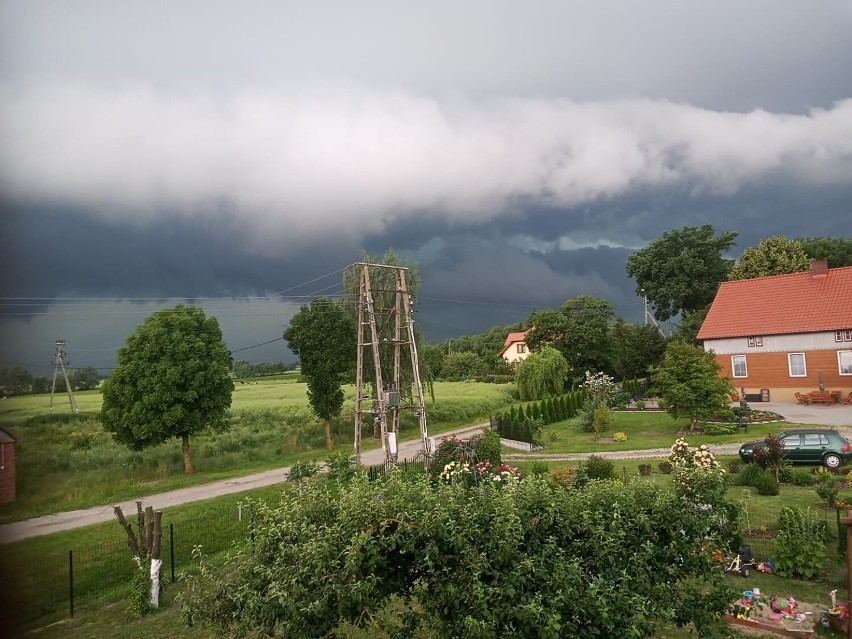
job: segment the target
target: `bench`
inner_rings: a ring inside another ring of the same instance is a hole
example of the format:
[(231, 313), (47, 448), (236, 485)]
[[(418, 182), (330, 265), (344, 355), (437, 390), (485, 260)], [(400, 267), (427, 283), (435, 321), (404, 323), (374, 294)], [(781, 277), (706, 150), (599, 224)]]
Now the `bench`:
[(805, 405), (810, 405), (810, 398), (808, 394), (803, 394), (796, 391), (794, 394), (798, 404)]
[(808, 394), (810, 403), (820, 403), (831, 404), (835, 403), (835, 399), (830, 392), (821, 392), (815, 391)]
[(844, 405), (848, 405), (852, 404), (852, 393), (851, 391), (844, 401)]

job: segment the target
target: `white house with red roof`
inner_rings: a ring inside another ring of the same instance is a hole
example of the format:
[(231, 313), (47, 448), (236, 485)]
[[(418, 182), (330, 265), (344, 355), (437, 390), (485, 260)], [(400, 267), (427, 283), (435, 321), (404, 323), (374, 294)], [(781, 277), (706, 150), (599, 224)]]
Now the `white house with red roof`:
[(509, 333), (499, 354), (510, 366), (515, 366), (519, 364), (528, 357), (530, 353), (525, 341), (528, 331), (516, 332)]
[(796, 392), (805, 393), (818, 390), (821, 380), (826, 391), (833, 391), (842, 398), (852, 391), (852, 267), (829, 269), (825, 260), (813, 260), (810, 271), (798, 273), (722, 283), (697, 337), (708, 351), (712, 351), (722, 368), (721, 375), (730, 378), (740, 393), (750, 400), (793, 401)]

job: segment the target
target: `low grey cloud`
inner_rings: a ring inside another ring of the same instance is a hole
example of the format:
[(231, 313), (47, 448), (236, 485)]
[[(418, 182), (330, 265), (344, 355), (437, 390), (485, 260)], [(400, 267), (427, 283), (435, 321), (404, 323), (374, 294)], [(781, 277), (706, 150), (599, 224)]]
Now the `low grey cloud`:
[(476, 225), (511, 213), (518, 198), (561, 210), (614, 198), (648, 188), (676, 186), (693, 194), (734, 194), (744, 186), (771, 178), (813, 186), (852, 183), (852, 99), (799, 116), (758, 110), (745, 113), (721, 112), (660, 100), (636, 100), (583, 103), (565, 99), (503, 99), (446, 101), (402, 93), (255, 93), (218, 101), (210, 94), (168, 94), (150, 87), (98, 88), (65, 85), (19, 91), (0, 89), (0, 192), (17, 200), (38, 199), (82, 207), (107, 220), (138, 225), (177, 215), (189, 219), (209, 219), (227, 208), (229, 221), (264, 251), (338, 234), (360, 237), (383, 232), (391, 222), (425, 212), (464, 225)]

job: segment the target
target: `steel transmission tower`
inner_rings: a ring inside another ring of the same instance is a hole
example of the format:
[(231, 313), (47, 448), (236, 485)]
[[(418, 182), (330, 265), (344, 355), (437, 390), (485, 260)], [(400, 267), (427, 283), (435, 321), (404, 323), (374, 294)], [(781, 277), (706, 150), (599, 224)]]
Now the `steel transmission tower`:
[[(355, 263), (354, 268), (359, 274), (359, 292), (357, 330), (356, 402), (354, 444), (356, 458), (360, 461), (362, 432), (365, 415), (370, 415), (369, 426), (370, 432), (378, 432), (387, 460), (396, 462), (400, 422), (400, 410), (412, 408), (419, 421), (422, 452), (426, 455), (430, 454), (423, 391), (419, 370), (419, 363), (415, 339), (412, 300), (408, 292), (405, 274), (408, 268), (381, 264)], [(382, 292), (393, 293), (393, 305), (377, 307), (370, 279), (371, 270), (389, 269), (394, 271), (394, 289)], [(364, 378), (365, 348), (373, 363), (373, 397), (366, 396)], [(414, 391), (408, 404), (404, 401), (412, 388), (403, 388), (403, 358), (410, 363), (412, 376), (404, 385), (412, 384)], [(377, 326), (377, 317), (393, 319), (393, 336), (381, 335)], [(383, 373), (383, 356), (386, 362), (393, 357), (392, 379), (386, 379)], [(365, 399), (370, 405), (364, 408)]]
[(68, 376), (66, 366), (70, 365), (66, 359), (67, 355), (65, 348), (66, 340), (56, 340), (55, 344), (54, 365), (53, 377), (50, 397), (49, 412), (52, 412), (58, 372), (61, 370), (64, 380), (72, 412), (77, 413), (79, 412), (78, 408), (71, 384)]

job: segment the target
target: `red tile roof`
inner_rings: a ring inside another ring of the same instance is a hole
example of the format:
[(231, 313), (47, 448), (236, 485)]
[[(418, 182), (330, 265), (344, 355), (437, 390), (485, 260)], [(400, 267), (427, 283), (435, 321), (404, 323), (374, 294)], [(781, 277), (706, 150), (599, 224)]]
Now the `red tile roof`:
[(498, 357), (502, 356), (510, 346), (517, 343), (521, 343), (525, 341), (525, 337), (529, 331), (525, 331), (523, 332), (513, 332), (508, 335), (501, 350), (498, 355)]
[(699, 340), (733, 337), (804, 333), (852, 328), (852, 266), (827, 270), (827, 275), (815, 275), (813, 271), (722, 283), (709, 312), (697, 336)]

